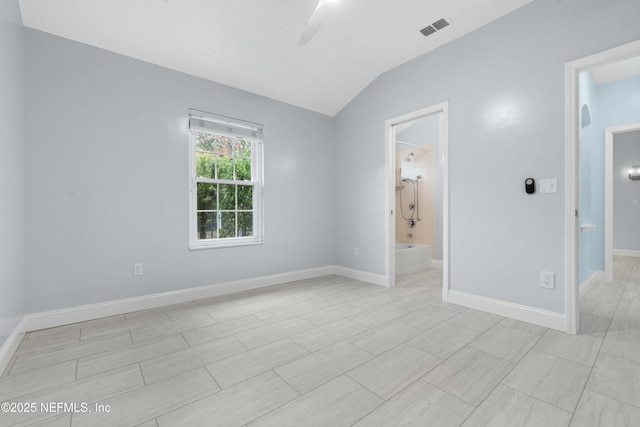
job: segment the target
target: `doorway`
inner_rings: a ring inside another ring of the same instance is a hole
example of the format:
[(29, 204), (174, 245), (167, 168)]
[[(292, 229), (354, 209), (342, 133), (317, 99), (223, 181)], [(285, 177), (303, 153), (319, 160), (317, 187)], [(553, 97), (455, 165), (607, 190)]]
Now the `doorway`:
[[(601, 142), (601, 154), (597, 150), (593, 151), (596, 157), (600, 155), (600, 161), (590, 164), (584, 164), (584, 152), (580, 158), (580, 145), (583, 129), (591, 124), (593, 112), (580, 101), (581, 90), (580, 79), (586, 74), (597, 69), (601, 69), (630, 60), (635, 57), (640, 57), (640, 41), (631, 43), (604, 51), (566, 64), (565, 129), (566, 176), (565, 223), (566, 251), (565, 257), (566, 289), (565, 297), (567, 322), (566, 331), (573, 334), (579, 333), (579, 323), (581, 283), (583, 287), (597, 275), (603, 275), (607, 270), (607, 256), (605, 252), (605, 219), (594, 214), (594, 218), (589, 218), (588, 205), (585, 200), (585, 190), (590, 183), (580, 183), (584, 178), (585, 167), (600, 168), (591, 176), (596, 177), (595, 184), (601, 188), (593, 195), (595, 203), (601, 203), (600, 207), (592, 212), (604, 212), (608, 203), (604, 194), (604, 155), (603, 142)], [(590, 254), (585, 258), (585, 241), (590, 236), (595, 236), (595, 254)], [(594, 261), (589, 270), (585, 268), (590, 259)], [(603, 138), (603, 133), (595, 132), (596, 138)]]
[[(431, 267), (442, 267), (443, 283), (442, 297), (444, 301), (448, 301), (449, 277), (449, 251), (448, 142), (448, 102), (446, 101), (385, 121), (385, 143), (386, 147), (385, 164), (386, 186), (385, 195), (385, 272), (389, 287), (396, 286), (396, 275), (399, 264), (403, 269), (420, 268), (421, 263), (429, 263)], [(398, 242), (407, 246), (418, 243), (412, 256), (416, 256), (417, 264), (408, 265), (404, 258), (399, 260), (396, 251)], [(423, 138), (425, 129), (435, 129), (436, 141)], [(434, 227), (428, 227), (426, 222), (434, 222)], [(430, 187), (433, 194), (428, 195)]]

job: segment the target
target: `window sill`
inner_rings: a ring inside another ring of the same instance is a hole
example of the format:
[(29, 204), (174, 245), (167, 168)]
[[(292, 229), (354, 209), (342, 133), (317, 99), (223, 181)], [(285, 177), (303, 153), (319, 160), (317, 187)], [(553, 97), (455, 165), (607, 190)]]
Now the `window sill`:
[(257, 241), (253, 240), (249, 240), (247, 241), (239, 241), (220, 243), (198, 244), (189, 244), (189, 251), (195, 251), (211, 249), (229, 248), (234, 247), (262, 245), (264, 245), (264, 240)]

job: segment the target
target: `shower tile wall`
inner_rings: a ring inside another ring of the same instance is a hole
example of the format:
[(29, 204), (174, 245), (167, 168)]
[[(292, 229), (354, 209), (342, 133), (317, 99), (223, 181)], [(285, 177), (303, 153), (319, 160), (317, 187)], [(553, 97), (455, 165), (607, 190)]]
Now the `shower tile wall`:
[[(435, 253), (435, 158), (433, 145), (424, 146), (425, 151), (416, 148), (396, 151), (396, 188), (395, 192), (396, 202), (396, 243), (412, 243), (432, 246), (432, 253)], [(409, 182), (402, 182), (402, 177), (415, 178), (415, 171), (413, 176), (407, 176), (406, 171), (419, 170), (422, 177), (419, 182), (419, 191), (418, 204), (420, 221), (416, 221), (416, 226), (411, 228), (403, 217), (400, 207), (400, 192), (402, 192), (403, 209), (406, 218), (410, 217), (412, 212), (408, 207), (409, 203), (413, 202), (413, 184)], [(410, 153), (415, 154), (409, 163), (405, 160)], [(412, 237), (407, 236), (412, 233)]]

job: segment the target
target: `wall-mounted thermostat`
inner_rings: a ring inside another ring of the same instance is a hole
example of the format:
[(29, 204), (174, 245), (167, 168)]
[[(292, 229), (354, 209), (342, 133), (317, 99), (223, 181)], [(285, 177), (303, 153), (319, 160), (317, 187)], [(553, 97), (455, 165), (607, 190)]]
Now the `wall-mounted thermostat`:
[(531, 194), (535, 193), (535, 180), (532, 178), (527, 178), (525, 181), (525, 190), (527, 194)]

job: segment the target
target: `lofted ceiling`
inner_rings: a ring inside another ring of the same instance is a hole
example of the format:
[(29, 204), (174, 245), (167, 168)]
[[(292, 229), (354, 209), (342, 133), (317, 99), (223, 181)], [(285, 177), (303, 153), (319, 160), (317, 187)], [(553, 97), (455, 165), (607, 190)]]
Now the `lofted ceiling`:
[[(532, 1), (528, 0), (339, 0), (327, 5), (326, 16), (313, 40), (299, 47), (298, 42), (308, 20), (317, 4), (317, 0), (19, 0), (24, 25), (39, 30), (261, 95), (331, 116), (335, 115), (380, 74), (472, 31)], [(418, 31), (444, 17), (452, 24), (426, 38)]]

